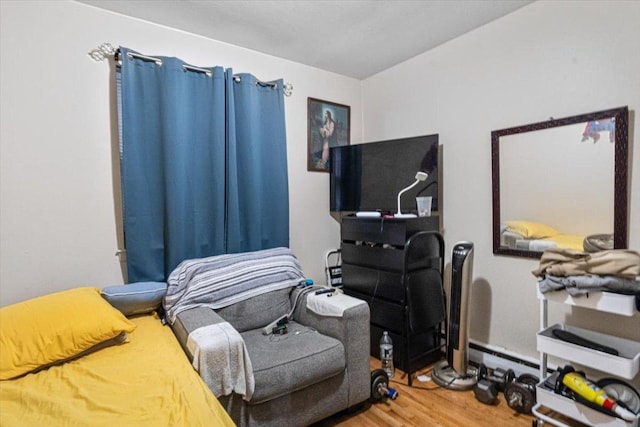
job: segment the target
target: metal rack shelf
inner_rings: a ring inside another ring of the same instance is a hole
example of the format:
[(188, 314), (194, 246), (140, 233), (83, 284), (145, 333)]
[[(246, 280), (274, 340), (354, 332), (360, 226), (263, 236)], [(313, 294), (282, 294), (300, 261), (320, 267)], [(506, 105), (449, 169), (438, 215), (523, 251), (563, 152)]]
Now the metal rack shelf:
[[(565, 424), (540, 412), (541, 407), (545, 407), (585, 424), (600, 427), (639, 427), (640, 415), (635, 420), (630, 422), (600, 412), (568, 398), (555, 393), (544, 386), (547, 375), (547, 358), (549, 354), (560, 357), (569, 361), (585, 365), (606, 373), (628, 379), (636, 378), (640, 369), (640, 343), (562, 324), (548, 326), (548, 301), (557, 302), (625, 316), (634, 316), (636, 312), (634, 296), (628, 296), (604, 292), (580, 297), (573, 297), (563, 290), (544, 294), (538, 293), (540, 304), (540, 331), (537, 336), (537, 347), (540, 354), (540, 382), (537, 387), (537, 402), (532, 411), (539, 422), (546, 422), (559, 427), (569, 427)], [(620, 353), (616, 356), (562, 341), (553, 337), (552, 331), (558, 328), (573, 332), (588, 339), (602, 343), (618, 349)]]

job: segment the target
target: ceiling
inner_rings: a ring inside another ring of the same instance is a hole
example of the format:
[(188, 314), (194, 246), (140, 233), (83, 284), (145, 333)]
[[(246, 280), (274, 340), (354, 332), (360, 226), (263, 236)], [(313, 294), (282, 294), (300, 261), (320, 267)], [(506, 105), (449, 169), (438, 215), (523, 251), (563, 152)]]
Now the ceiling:
[(534, 0), (286, 0), (236, 1), (222, 0), (77, 0), (82, 3), (196, 34), (220, 41), (358, 79), (364, 79), (523, 7)]

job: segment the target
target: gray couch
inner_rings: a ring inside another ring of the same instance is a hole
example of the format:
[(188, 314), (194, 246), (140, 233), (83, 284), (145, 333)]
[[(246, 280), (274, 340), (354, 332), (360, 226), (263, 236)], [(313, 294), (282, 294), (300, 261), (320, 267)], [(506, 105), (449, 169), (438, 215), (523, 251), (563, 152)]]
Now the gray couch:
[(255, 381), (255, 390), (250, 401), (246, 402), (237, 394), (219, 397), (221, 402), (238, 426), (305, 426), (366, 401), (370, 395), (369, 336), (369, 309), (367, 304), (361, 304), (347, 309), (342, 317), (321, 316), (307, 309), (306, 295), (301, 296), (289, 326), (289, 334), (263, 336), (260, 328), (289, 313), (299, 289), (285, 289), (264, 294), (216, 311), (206, 308), (196, 308), (180, 313), (172, 327), (189, 358), (193, 357), (186, 345), (188, 334), (199, 327), (226, 321), (232, 325), (243, 337), (252, 364)]

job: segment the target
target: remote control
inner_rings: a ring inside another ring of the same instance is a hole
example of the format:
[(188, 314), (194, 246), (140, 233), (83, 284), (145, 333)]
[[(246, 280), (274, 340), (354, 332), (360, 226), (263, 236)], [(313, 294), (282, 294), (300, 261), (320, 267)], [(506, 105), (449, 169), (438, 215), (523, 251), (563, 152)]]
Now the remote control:
[(288, 316), (285, 316), (281, 318), (272, 322), (268, 325), (263, 328), (262, 329), (262, 334), (265, 335), (269, 335), (273, 333), (274, 329), (285, 324), (288, 320)]
[(372, 211), (362, 211), (356, 213), (356, 217), (363, 217), (376, 218), (381, 216), (381, 214), (380, 212)]
[(564, 330), (558, 329), (554, 329), (552, 332), (555, 337), (563, 341), (590, 348), (599, 351), (617, 356), (619, 353), (616, 349), (609, 347), (603, 345), (586, 339), (570, 332)]

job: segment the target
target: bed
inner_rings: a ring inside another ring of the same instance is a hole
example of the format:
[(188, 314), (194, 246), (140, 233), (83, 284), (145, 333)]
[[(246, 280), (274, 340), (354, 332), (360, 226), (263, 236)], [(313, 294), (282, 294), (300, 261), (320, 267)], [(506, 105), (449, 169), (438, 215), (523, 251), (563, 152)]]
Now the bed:
[(522, 250), (529, 251), (543, 252), (547, 249), (554, 248), (559, 248), (570, 249), (579, 252), (595, 252), (603, 250), (613, 249), (613, 234), (583, 235), (565, 234), (545, 224), (528, 221), (505, 221), (501, 226), (501, 246)]
[(235, 426), (230, 418), (191, 365), (170, 328), (162, 324), (156, 312), (126, 317), (102, 298), (97, 288), (76, 288), (6, 307), (0, 308), (0, 426), (110, 426), (119, 425), (144, 426)]

